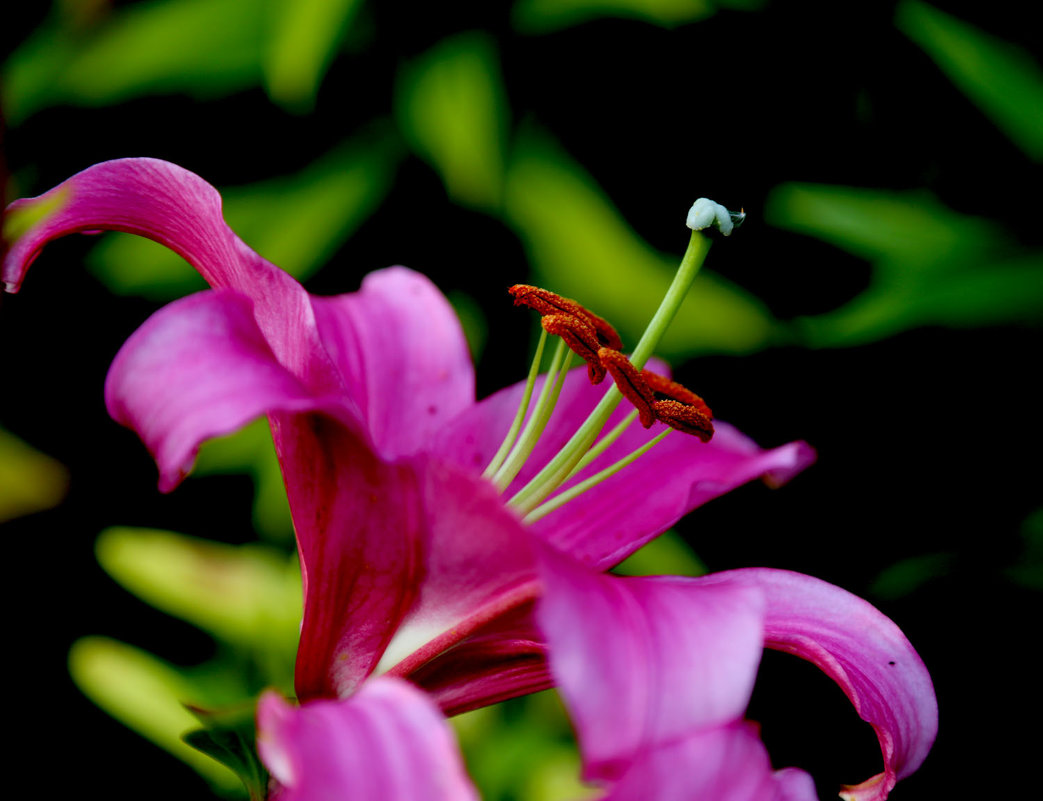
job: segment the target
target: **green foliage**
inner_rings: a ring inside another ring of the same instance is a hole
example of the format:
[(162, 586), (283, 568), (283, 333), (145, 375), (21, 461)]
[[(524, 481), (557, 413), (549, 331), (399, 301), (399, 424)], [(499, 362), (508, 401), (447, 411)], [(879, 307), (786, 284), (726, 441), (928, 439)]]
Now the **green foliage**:
[(917, 0), (905, 0), (898, 6), (896, 24), (930, 56), (955, 85), (963, 92), (1016, 144), (1035, 162), (1043, 162), (1043, 71), (1027, 53), (960, 20)]
[(13, 53), (5, 65), (3, 76), (3, 107), (13, 125), (44, 108), (59, 104), (94, 106), (111, 104), (147, 94), (184, 93), (199, 99), (216, 97), (259, 83), (261, 76), (261, 64), (265, 46), (263, 0), (154, 0), (129, 6), (84, 29), (71, 27), (63, 15), (55, 14)]
[(212, 636), (252, 656), (265, 672), (265, 682), (288, 689), (292, 687), (293, 661), (302, 613), (300, 579), (295, 560), (290, 560), (282, 553), (262, 545), (230, 546), (166, 531), (122, 527), (107, 529), (100, 534), (95, 547), (99, 562), (108, 574), (129, 591), (160, 610), (195, 625)]
[(184, 742), (181, 734), (198, 727), (198, 721), (184, 704), (209, 705), (214, 694), (205, 675), (194, 676), (185, 670), (177, 668), (138, 648), (103, 637), (87, 637), (75, 641), (69, 655), (69, 670), (74, 682), (87, 697), (113, 717), (187, 764), (210, 782), (222, 795), (233, 796), (241, 793), (242, 785), (236, 775), (224, 765)]
[(798, 321), (802, 342), (813, 347), (844, 347), (875, 341), (914, 327), (933, 325), (964, 327), (1016, 322), (1037, 324), (1043, 313), (1043, 252), (1019, 250), (994, 222), (955, 213), (924, 192), (900, 193), (858, 188), (803, 184), (783, 184), (773, 191), (765, 208), (768, 221), (778, 226), (822, 239), (873, 263), (872, 285), (842, 308)]
[(182, 737), (186, 743), (232, 770), (242, 781), (251, 801), (263, 801), (267, 796), (268, 774), (257, 756), (254, 706), (252, 703), (244, 707), (214, 711), (196, 709), (192, 710), (205, 726), (187, 733)]
[[(252, 185), (222, 190), (224, 214), (231, 227), (256, 251), (302, 281), (314, 273), (379, 205), (391, 186), (399, 155), (394, 139), (386, 137), (384, 127), (376, 126), (374, 131), (342, 145), (295, 174)], [(206, 287), (201, 277), (173, 252), (144, 238), (114, 233), (104, 238), (90, 253), (88, 267), (113, 293), (141, 295), (156, 300), (168, 300)]]
[(0, 522), (47, 509), (60, 503), (66, 492), (68, 484), (68, 473), (64, 466), (55, 460), (36, 450), (20, 439), (0, 427)]
[(576, 25), (593, 20), (612, 17), (638, 20), (668, 28), (697, 21), (713, 15), (719, 7), (752, 10), (763, 5), (763, 0), (517, 0), (512, 10), (512, 22), (519, 31), (532, 34), (545, 33)]
[(495, 43), (481, 32), (469, 32), (443, 41), (403, 70), (396, 91), (396, 111), (403, 134), (421, 156), (437, 169), (451, 198), (464, 205), (481, 209), (496, 210), (500, 205), (503, 187), (507, 110)]
[[(520, 138), (509, 166), (505, 215), (527, 247), (536, 283), (546, 285), (561, 294), (584, 299), (583, 303), (612, 322), (626, 342), (635, 343), (661, 301), (678, 266), (679, 255), (665, 255), (654, 250), (634, 232), (591, 178), (544, 135), (529, 133)], [(658, 352), (667, 358), (709, 352), (738, 354), (755, 351), (775, 341), (780, 332), (769, 312), (756, 299), (705, 268), (698, 276), (682, 308), (661, 343)], [(686, 209), (678, 209), (678, 254), (682, 253), (689, 233), (682, 225)]]
[(320, 82), (332, 60), (344, 36), (362, 5), (362, 0), (279, 0), (270, 4), (272, 22), (263, 64), (265, 84), (270, 98), (279, 105), (301, 112), (312, 110)]

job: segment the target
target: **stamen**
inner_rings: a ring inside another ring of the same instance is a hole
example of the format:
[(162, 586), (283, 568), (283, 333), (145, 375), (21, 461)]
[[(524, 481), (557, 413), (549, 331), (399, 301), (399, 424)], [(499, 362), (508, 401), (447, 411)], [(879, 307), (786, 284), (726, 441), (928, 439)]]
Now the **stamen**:
[(514, 298), (514, 304), (527, 306), (541, 314), (543, 328), (551, 333), (562, 337), (573, 351), (587, 362), (591, 382), (596, 385), (604, 379), (605, 371), (597, 358), (597, 351), (602, 347), (621, 349), (622, 343), (615, 329), (606, 321), (573, 300), (536, 286), (517, 284), (508, 290)]
[[(533, 511), (571, 476), (623, 397), (614, 383), (605, 393), (601, 400), (568, 442), (558, 452), (530, 481), (509, 500), (508, 504), (524, 515)], [(644, 367), (680, 307), (705, 259), (710, 241), (694, 229), (677, 272), (664, 298), (630, 357), (630, 364), (638, 370)], [(510, 289), (517, 305), (528, 305), (539, 311), (538, 305), (545, 296), (532, 291), (537, 288), (519, 285)], [(675, 415), (668, 409), (663, 412), (666, 424)], [(612, 344), (606, 342), (604, 346), (612, 350)]]
[(532, 523), (553, 511), (627, 466), (644, 454), (661, 441), (671, 432), (667, 429), (612, 465), (600, 471), (596, 474), (557, 495), (528, 512), (523, 518), (524, 523)]
[(654, 409), (655, 398), (652, 390), (644, 380), (640, 372), (622, 352), (606, 349), (600, 349), (599, 357), (612, 376), (617, 388), (635, 407), (639, 414), (641, 423), (644, 428), (649, 428), (656, 419)]
[(513, 445), (526, 415), (540, 367), (547, 338), (547, 330), (542, 330), (540, 337), (519, 406), (512, 424), (499, 449), (481, 475), (485, 478), (491, 478), (502, 465)]
[(669, 426), (682, 432), (696, 436), (704, 443), (708, 442), (713, 438), (714, 430), (712, 420), (695, 407), (673, 400), (655, 401), (655, 410), (656, 418)]
[[(547, 379), (523, 432), (504, 463), (492, 478), (493, 482), (501, 492), (512, 482), (533, 450), (549, 419), (556, 403), (571, 364), (571, 354), (567, 349), (565, 343), (561, 340), (556, 350), (549, 369)], [(555, 373), (557, 374), (553, 383), (549, 378)]]
[(616, 441), (633, 422), (639, 416), (636, 408), (609, 432), (596, 441), (594, 445), (588, 449), (566, 478), (565, 482), (569, 480), (591, 463)]
[[(603, 349), (598, 353), (601, 360), (612, 375), (617, 388), (637, 409), (643, 427), (649, 428), (656, 419), (678, 430), (698, 437), (705, 443), (713, 437), (712, 412), (702, 399), (681, 384), (647, 370), (638, 371), (622, 353)], [(667, 399), (656, 399), (655, 394), (665, 395)]]

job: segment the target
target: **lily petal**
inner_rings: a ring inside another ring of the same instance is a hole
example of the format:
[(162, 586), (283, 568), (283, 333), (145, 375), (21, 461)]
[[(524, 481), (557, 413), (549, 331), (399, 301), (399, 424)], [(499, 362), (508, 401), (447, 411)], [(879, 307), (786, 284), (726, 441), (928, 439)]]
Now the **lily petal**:
[[(608, 479), (533, 524), (531, 529), (558, 549), (602, 570), (611, 567), (666, 530), (694, 508), (760, 476), (778, 486), (815, 462), (815, 451), (804, 442), (794, 442), (766, 451), (727, 423), (715, 422), (716, 434), (708, 444), (682, 434), (672, 434), (619, 474)], [(454, 420), (431, 441), (430, 450), (470, 469), (481, 471), (493, 456), (512, 421), (524, 388), (518, 383), (483, 400)], [(583, 367), (569, 373), (554, 412), (530, 459), (506, 494), (521, 488), (568, 440), (604, 395), (606, 387), (590, 385)], [(574, 481), (578, 481), (619, 460), (657, 435), (661, 428), (644, 429), (635, 423)], [(606, 431), (623, 420), (630, 411), (621, 404), (607, 424)], [(667, 372), (661, 363), (655, 363), (656, 372)]]
[(341, 391), (340, 378), (319, 341), (309, 297), (297, 281), (247, 247), (227, 225), (222, 216), (220, 195), (212, 186), (194, 174), (169, 162), (146, 158), (127, 158), (99, 163), (75, 175), (39, 197), (16, 201), (7, 208), (12, 212), (37, 208), (43, 216), (10, 246), (0, 274), (8, 292), (17, 292), (31, 263), (48, 241), (73, 233), (94, 233), (110, 229), (144, 236), (175, 251), (193, 266), (212, 287), (235, 289), (253, 300), (255, 319), (280, 362), (315, 392)]
[(188, 473), (202, 440), (232, 432), (265, 412), (278, 410), (299, 412), (335, 408), (335, 403), (317, 400), (275, 357), (253, 318), (251, 301), (239, 293), (225, 290), (198, 293), (166, 306), (149, 318), (125, 343), (114, 360), (107, 377), (105, 392), (107, 406), (112, 418), (136, 431), (154, 456), (160, 471), (160, 490), (169, 492)]
[(840, 686), (863, 719), (872, 725), (880, 742), (885, 771), (856, 786), (846, 788), (842, 795), (851, 801), (882, 801), (900, 778), (910, 775), (922, 764), (937, 734), (937, 703), (931, 679), (920, 657), (898, 627), (868, 602), (824, 581), (789, 571), (755, 568), (717, 573), (700, 580), (759, 589), (766, 598), (765, 646), (794, 654), (818, 666)]
[(357, 801), (477, 801), (478, 796), (465, 772), (451, 729), (434, 704), (423, 693), (400, 679), (376, 678), (366, 682), (352, 698), (342, 701), (314, 701), (295, 708), (271, 691), (263, 695), (258, 706), (258, 748), (262, 759), (278, 785), (273, 801), (325, 801), (347, 797)]
[(313, 297), (312, 301), (324, 345), (338, 366), (363, 416), (377, 450), (389, 460), (417, 452), (446, 422), (474, 403), (474, 373), (467, 344), (457, 317), (445, 297), (425, 276), (400, 266), (368, 274), (358, 292), (329, 298)]
[(170, 490), (186, 473), (202, 440), (232, 431), (261, 414), (269, 413), (295, 519), (304, 581), (305, 613), (298, 656), (297, 689), (300, 698), (347, 694), (372, 672), (399, 622), (412, 606), (423, 571), (424, 521), (419, 480), (411, 464), (391, 464), (378, 458), (355, 428), (354, 418), (338, 398), (315, 396), (275, 358), (252, 314), (252, 302), (239, 293), (225, 290), (200, 293), (162, 308), (131, 336), (115, 359), (106, 382), (106, 399), (113, 418), (137, 430), (155, 457), (161, 473), (161, 489)]
[(404, 676), (476, 631), (530, 601), (539, 593), (539, 583), (531, 536), (488, 482), (460, 468), (424, 459), (421, 490), (426, 518), (425, 571), (415, 604), (403, 620), (379, 667)]
[(668, 577), (623, 578), (600, 574), (546, 547), (541, 562), (545, 593), (538, 606), (537, 620), (547, 639), (552, 671), (576, 727), (587, 780), (612, 780), (620, 778), (641, 754), (704, 730), (726, 725), (742, 716), (751, 692), (762, 648), (763, 597), (755, 588)]
[(772, 772), (769, 758), (754, 725), (742, 721), (730, 725), (697, 732), (680, 740), (654, 748), (640, 755), (606, 797), (605, 801), (690, 801), (694, 799), (711, 799), (721, 801), (817, 801), (814, 782), (807, 773), (794, 769)]

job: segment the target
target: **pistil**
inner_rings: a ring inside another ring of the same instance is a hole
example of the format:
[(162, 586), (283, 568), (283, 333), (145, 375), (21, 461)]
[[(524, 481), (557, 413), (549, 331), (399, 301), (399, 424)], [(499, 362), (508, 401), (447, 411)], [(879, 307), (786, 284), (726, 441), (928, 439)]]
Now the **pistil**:
[[(547, 332), (562, 337), (558, 352), (566, 345), (587, 362), (591, 383), (600, 383), (608, 372), (614, 382), (565, 446), (523, 487), (507, 501), (529, 523), (535, 521), (629, 465), (675, 429), (708, 441), (713, 435), (712, 412), (699, 396), (677, 383), (642, 369), (653, 353), (679, 309), (707, 255), (710, 242), (698, 230), (716, 224), (726, 236), (742, 219), (709, 200), (699, 199), (689, 215), (690, 241), (672, 283), (629, 359), (622, 352), (622, 344), (611, 325), (576, 302), (534, 286), (517, 285), (510, 290), (516, 305), (525, 305), (539, 312), (544, 331), (519, 410), (510, 432), (486, 472), (502, 492), (514, 480), (545, 427), (563, 383), (568, 359), (562, 368), (556, 355), (541, 395), (518, 442), (512, 445), (527, 409)], [(609, 467), (547, 500), (553, 493), (607, 450), (637, 417), (646, 429), (658, 420), (670, 427)], [(598, 441), (599, 435), (624, 395), (635, 405), (635, 411)]]

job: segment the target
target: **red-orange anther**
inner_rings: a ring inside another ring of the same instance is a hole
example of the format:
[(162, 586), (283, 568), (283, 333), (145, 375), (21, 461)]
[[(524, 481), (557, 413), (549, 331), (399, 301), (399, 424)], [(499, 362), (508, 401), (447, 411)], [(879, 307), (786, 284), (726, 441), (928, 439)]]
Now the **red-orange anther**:
[(610, 324), (575, 301), (535, 286), (518, 284), (508, 290), (514, 298), (514, 304), (527, 306), (538, 312), (542, 318), (541, 323), (547, 332), (561, 337), (575, 353), (586, 361), (591, 382), (598, 385), (604, 378), (605, 370), (597, 356), (598, 350), (603, 347), (618, 350), (622, 348), (622, 343), (617, 333)]
[(714, 433), (712, 419), (695, 407), (675, 400), (658, 400), (653, 404), (656, 418), (675, 429), (698, 437), (702, 442), (709, 442)]
[(654, 408), (655, 400), (654, 393), (637, 369), (626, 356), (617, 350), (602, 348), (598, 353), (601, 362), (608, 370), (621, 394), (629, 400), (637, 409), (642, 427), (649, 428), (656, 419)]
[(670, 379), (647, 370), (642, 370), (642, 376), (655, 394), (663, 396), (667, 399), (674, 400), (686, 405), (694, 407), (706, 417), (713, 420), (713, 413), (702, 398), (682, 385)]
[(620, 392), (636, 407), (642, 425), (648, 429), (656, 419), (675, 429), (698, 437), (704, 442), (708, 442), (713, 436), (712, 412), (702, 399), (681, 384), (647, 370), (639, 370), (620, 352), (602, 348), (598, 354), (601, 361), (611, 374)]

